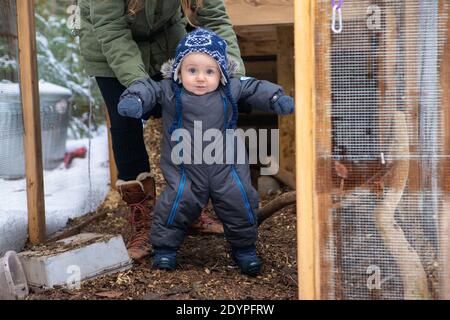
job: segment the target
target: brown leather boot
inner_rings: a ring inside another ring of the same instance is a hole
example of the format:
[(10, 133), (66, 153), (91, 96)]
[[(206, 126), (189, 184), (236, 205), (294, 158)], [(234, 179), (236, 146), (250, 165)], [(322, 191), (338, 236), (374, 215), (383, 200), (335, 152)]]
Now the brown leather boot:
[(223, 226), (221, 222), (216, 220), (212, 218), (208, 215), (208, 209), (206, 206), (202, 211), (200, 216), (199, 219), (192, 224), (191, 225), (189, 229), (189, 233), (194, 234), (200, 233), (201, 234), (223, 234), (224, 232)]
[(139, 260), (144, 258), (150, 254), (149, 236), (150, 228), (155, 202), (155, 183), (151, 173), (142, 173), (134, 180), (128, 181), (118, 180), (116, 183), (116, 187), (123, 199), (129, 206), (129, 213), (128, 217), (131, 228), (131, 235), (127, 243), (128, 255), (134, 260)]

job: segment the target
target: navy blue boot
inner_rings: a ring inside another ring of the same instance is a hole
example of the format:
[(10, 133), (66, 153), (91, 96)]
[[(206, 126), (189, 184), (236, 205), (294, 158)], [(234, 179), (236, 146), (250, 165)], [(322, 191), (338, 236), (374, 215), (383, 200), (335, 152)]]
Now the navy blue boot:
[(232, 248), (232, 255), (234, 260), (240, 268), (242, 273), (251, 276), (256, 276), (260, 273), (261, 269), (262, 263), (256, 253), (256, 247), (249, 247), (247, 248)]
[(153, 264), (153, 268), (157, 269), (168, 270), (168, 271), (173, 270), (176, 268), (176, 257), (177, 253), (176, 250), (164, 249), (155, 249), (154, 251)]

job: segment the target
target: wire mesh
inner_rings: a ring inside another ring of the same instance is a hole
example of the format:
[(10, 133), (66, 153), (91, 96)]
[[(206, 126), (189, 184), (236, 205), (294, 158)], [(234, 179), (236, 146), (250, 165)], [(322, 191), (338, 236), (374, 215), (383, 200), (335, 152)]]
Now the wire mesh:
[(7, 79), (11, 81), (17, 81), (17, 76), (16, 65), (13, 58), (17, 53), (17, 30), (15, 18), (15, 1), (9, 0), (1, 0), (0, 5), (2, 9), (0, 13), (0, 79)]
[[(324, 70), (330, 74), (318, 79), (319, 95), (330, 94), (328, 102), (324, 107), (327, 120), (317, 119), (318, 130), (326, 130), (329, 135), (319, 137), (329, 141), (329, 148), (324, 150), (325, 141), (316, 141), (318, 157), (329, 162), (330, 174), (318, 173), (317, 180), (318, 185), (327, 187), (331, 194), (330, 205), (326, 210), (329, 219), (322, 220), (326, 247), (322, 251), (322, 278), (327, 288), (323, 298), (340, 299), (414, 299), (440, 298), (444, 292), (441, 283), (443, 268), (441, 244), (448, 241), (441, 231), (444, 199), (446, 195), (442, 187), (442, 163), (450, 157), (445, 148), (445, 114), (450, 106), (442, 104), (442, 66), (450, 61), (442, 61), (444, 45), (448, 40), (447, 14), (449, 2), (432, 0), (363, 1), (347, 0), (342, 7), (343, 29), (342, 33), (324, 32), (329, 27), (317, 26), (322, 34), (316, 35), (316, 70)], [(319, 0), (318, 7), (319, 23), (331, 23), (332, 8), (329, 0)]]
[[(81, 78), (79, 85), (66, 76), (72, 70), (78, 70), (79, 66), (78, 48), (65, 23), (71, 11), (67, 10), (73, 1), (36, 1), (35, 17), (36, 21), (38, 74), (29, 76), (39, 78), (40, 121), (42, 149), (35, 156), (43, 155), (44, 194), (47, 234), (50, 235), (64, 228), (70, 220), (95, 210), (104, 199), (110, 188), (107, 130), (105, 126), (94, 127), (91, 120), (93, 99), (90, 85), (91, 79), (86, 76), (85, 84)], [(0, 256), (8, 250), (21, 250), (27, 238), (28, 223), (27, 186), (25, 163), (30, 155), (25, 155), (24, 140), (24, 112), (21, 100), (21, 91), (19, 81), (18, 32), (17, 27), (16, 6), (18, 2), (11, 0), (0, 0), (0, 79)], [(85, 124), (87, 133), (69, 135), (69, 121)], [(87, 109), (86, 118), (75, 119), (70, 110), (83, 108)], [(74, 95), (80, 92), (85, 94), (75, 104)], [(52, 70), (43, 67), (52, 64)]]

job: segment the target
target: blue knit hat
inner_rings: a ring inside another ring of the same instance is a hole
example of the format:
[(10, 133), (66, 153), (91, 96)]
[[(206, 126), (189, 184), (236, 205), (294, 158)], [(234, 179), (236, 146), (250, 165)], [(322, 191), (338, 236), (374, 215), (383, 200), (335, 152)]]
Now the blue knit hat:
[(172, 126), (169, 131), (170, 135), (175, 129), (182, 127), (182, 112), (181, 89), (181, 82), (179, 78), (179, 69), (184, 58), (191, 53), (205, 53), (212, 57), (218, 64), (222, 74), (221, 81), (227, 99), (232, 106), (233, 113), (231, 121), (227, 124), (225, 129), (236, 127), (238, 114), (238, 106), (231, 93), (229, 82), (229, 74), (228, 70), (230, 62), (228, 61), (226, 41), (213, 32), (202, 28), (198, 28), (183, 37), (177, 47), (176, 52), (176, 56), (171, 69), (171, 77), (173, 81), (173, 90), (175, 94), (176, 104), (176, 114)]
[(222, 74), (221, 81), (222, 85), (227, 85), (229, 77), (227, 69), (228, 64), (227, 51), (227, 46), (226, 41), (211, 31), (201, 28), (199, 28), (187, 34), (179, 43), (176, 49), (176, 55), (173, 67), (172, 75), (173, 81), (179, 82), (179, 69), (184, 58), (191, 53), (203, 53), (207, 54), (217, 62), (220, 68)]

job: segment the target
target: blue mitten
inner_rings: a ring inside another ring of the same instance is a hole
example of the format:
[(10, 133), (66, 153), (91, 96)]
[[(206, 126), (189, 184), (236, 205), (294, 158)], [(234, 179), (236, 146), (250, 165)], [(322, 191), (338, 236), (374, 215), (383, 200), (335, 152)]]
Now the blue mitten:
[(150, 79), (142, 79), (136, 81), (127, 89), (122, 93), (118, 107), (118, 111), (120, 115), (128, 117), (137, 118), (141, 118), (143, 114), (147, 113), (153, 106), (153, 101), (152, 96), (153, 92), (151, 88)]
[(285, 115), (286, 115), (290, 114), (294, 112), (294, 106), (295, 108), (294, 100), (291, 96), (284, 95), (282, 91), (278, 91), (271, 99), (271, 107), (274, 112), (278, 114)]
[(142, 117), (143, 112), (142, 103), (141, 99), (137, 96), (133, 95), (127, 95), (122, 98), (121, 99), (118, 105), (118, 110), (119, 114), (125, 117), (129, 117), (136, 118), (138, 119)]

